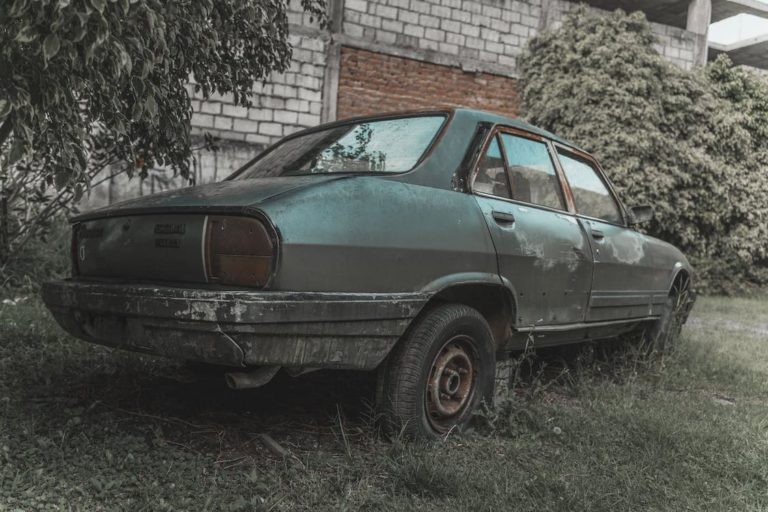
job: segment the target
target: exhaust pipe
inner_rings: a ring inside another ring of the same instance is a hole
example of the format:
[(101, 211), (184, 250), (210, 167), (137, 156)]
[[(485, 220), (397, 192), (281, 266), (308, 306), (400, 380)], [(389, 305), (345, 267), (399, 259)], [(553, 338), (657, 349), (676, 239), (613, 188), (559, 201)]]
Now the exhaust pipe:
[(225, 380), (228, 387), (232, 389), (249, 389), (261, 387), (271, 381), (281, 367), (279, 366), (263, 366), (247, 372), (231, 372), (225, 373)]

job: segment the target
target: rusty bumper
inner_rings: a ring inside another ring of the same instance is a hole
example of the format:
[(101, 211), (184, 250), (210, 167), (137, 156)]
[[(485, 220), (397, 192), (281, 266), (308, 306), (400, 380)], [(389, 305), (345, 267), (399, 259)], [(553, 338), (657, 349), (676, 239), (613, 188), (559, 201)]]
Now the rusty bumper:
[(65, 280), (46, 283), (42, 292), (45, 303), (61, 326), (76, 337), (99, 344), (180, 359), (232, 366), (277, 365), (328, 368), (371, 369), (376, 367), (386, 356), (429, 297), (423, 294), (347, 294), (229, 291), (127, 284), (110, 284)]

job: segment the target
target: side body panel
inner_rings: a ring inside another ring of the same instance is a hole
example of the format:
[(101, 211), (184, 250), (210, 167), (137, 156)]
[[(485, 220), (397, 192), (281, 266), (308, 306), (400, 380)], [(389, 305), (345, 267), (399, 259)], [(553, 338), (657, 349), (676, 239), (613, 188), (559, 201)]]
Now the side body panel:
[(477, 195), (476, 199), (485, 216), (497, 250), (500, 274), (513, 285), (517, 292), (517, 316), (515, 324), (519, 327), (527, 326), (577, 323), (584, 322), (592, 277), (592, 254), (586, 236), (576, 219), (571, 215), (485, 196)]
[(272, 220), (281, 237), (281, 255), (272, 288), (276, 290), (341, 292), (409, 292), (425, 290), (436, 291), (435, 282), (443, 285), (464, 280), (500, 283), (497, 271), (495, 250), (482, 214), (472, 196), (464, 193), (409, 184), (385, 178), (357, 176), (286, 194), (274, 201), (266, 201), (259, 206)]
[(593, 247), (595, 270), (587, 320), (593, 321), (616, 320), (660, 315), (668, 295), (672, 271), (676, 263), (663, 245), (657, 243), (633, 229), (595, 220), (579, 219), (590, 233), (590, 241)]

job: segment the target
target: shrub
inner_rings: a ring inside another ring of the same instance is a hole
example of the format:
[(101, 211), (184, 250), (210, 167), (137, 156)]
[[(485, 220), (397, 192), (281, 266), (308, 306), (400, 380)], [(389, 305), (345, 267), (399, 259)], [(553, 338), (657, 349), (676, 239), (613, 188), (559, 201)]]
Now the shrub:
[(581, 8), (569, 15), (561, 26), (533, 38), (521, 60), (523, 111), (528, 120), (575, 142), (596, 155), (627, 205), (652, 204), (656, 210), (655, 219), (645, 227), (649, 233), (681, 247), (697, 268), (702, 286), (709, 291), (732, 291), (749, 283), (765, 283), (768, 276), (768, 241), (766, 221), (768, 217), (768, 176), (763, 170), (766, 160), (768, 120), (768, 88), (750, 73), (733, 68), (730, 62), (720, 59), (708, 68), (686, 71), (666, 61), (653, 47), (656, 40), (647, 21), (641, 13), (627, 15), (620, 11), (606, 15), (593, 14)]
[(69, 276), (71, 269), (70, 253), (71, 235), (71, 229), (64, 215), (59, 215), (47, 223), (45, 231), (38, 236), (30, 238), (28, 242), (15, 251), (5, 263), (0, 266), (0, 298), (11, 297), (29, 292), (36, 292), (41, 284), (47, 280)]

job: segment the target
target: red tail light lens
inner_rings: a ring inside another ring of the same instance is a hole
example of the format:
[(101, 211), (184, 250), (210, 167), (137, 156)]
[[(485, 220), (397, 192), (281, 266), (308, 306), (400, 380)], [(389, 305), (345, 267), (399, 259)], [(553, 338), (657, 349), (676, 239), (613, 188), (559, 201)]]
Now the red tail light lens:
[(277, 239), (268, 227), (258, 219), (249, 217), (219, 216), (210, 216), (207, 221), (206, 234), (207, 239), (206, 264), (209, 281), (222, 284), (253, 287), (264, 287), (269, 281), (274, 271)]

